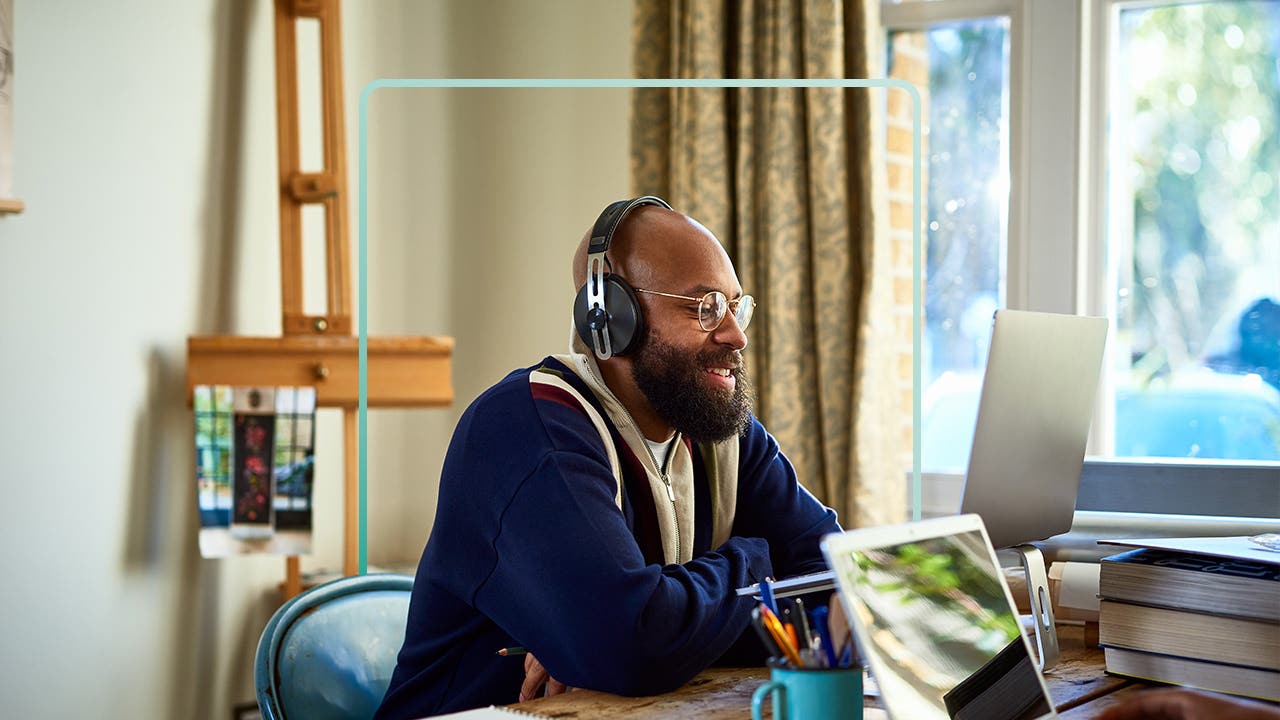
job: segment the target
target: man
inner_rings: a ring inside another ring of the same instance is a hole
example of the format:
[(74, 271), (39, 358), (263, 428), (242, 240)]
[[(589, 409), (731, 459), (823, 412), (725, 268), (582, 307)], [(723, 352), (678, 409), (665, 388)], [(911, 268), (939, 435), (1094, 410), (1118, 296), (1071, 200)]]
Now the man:
[[(750, 413), (750, 394), (741, 355), (755, 302), (743, 292), (727, 254), (708, 229), (653, 197), (611, 205), (596, 226), (610, 226), (591, 259), (604, 261), (621, 285), (630, 284), (639, 324), (628, 347), (620, 313), (610, 310), (609, 323), (619, 322), (610, 352), (595, 352), (594, 322), (581, 317), (573, 352), (512, 373), (477, 399), (459, 420), (444, 464), (435, 524), (417, 572), (403, 650), (377, 719), (394, 720), (528, 699), (546, 682), (548, 693), (578, 686), (631, 696), (673, 691), (735, 647), (760, 662), (764, 655), (748, 626), (753, 602), (734, 591), (769, 576), (780, 577), (824, 570), (818, 541), (839, 528), (835, 514), (802, 488), (773, 438)], [(580, 288), (588, 281), (589, 232), (574, 258), (574, 284)], [(529, 649), (527, 657), (501, 657), (495, 652), (514, 645)], [(624, 292), (611, 283), (608, 294)]]

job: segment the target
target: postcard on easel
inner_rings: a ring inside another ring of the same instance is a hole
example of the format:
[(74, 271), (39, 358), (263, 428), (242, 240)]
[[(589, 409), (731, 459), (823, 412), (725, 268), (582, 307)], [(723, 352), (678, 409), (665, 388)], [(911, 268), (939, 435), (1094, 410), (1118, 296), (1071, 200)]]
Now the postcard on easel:
[(295, 555), (311, 552), (312, 492), (314, 473), (315, 389), (311, 387), (238, 387), (220, 386), (196, 386), (194, 390), (197, 501), (201, 520), (199, 543), (204, 558), (253, 553)]

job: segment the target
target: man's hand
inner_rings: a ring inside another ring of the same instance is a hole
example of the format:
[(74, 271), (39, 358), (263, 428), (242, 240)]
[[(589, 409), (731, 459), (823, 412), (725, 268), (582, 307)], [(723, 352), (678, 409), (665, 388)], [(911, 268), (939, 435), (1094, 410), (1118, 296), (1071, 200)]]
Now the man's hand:
[(1280, 720), (1280, 708), (1251, 702), (1233, 700), (1225, 697), (1183, 689), (1170, 688), (1141, 692), (1114, 706), (1108, 708), (1096, 716), (1095, 720)]
[(524, 666), (525, 670), (525, 678), (519, 694), (519, 702), (530, 700), (540, 696), (539, 692), (545, 684), (546, 688), (545, 696), (551, 696), (561, 694), (568, 690), (566, 685), (552, 678), (543, 666), (531, 652), (525, 656)]

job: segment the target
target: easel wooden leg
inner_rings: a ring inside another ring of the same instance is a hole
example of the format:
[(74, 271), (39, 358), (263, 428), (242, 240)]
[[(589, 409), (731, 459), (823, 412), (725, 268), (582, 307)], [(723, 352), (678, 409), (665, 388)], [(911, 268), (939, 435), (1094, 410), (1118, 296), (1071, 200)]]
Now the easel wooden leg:
[(358, 440), (357, 410), (353, 408), (343, 408), (344, 462), (344, 544), (343, 575), (353, 576), (359, 573), (359, 543), (358, 539), (359, 513)]
[(298, 556), (286, 556), (286, 576), (283, 588), (283, 599), (286, 601), (298, 595), (301, 591), (300, 560)]

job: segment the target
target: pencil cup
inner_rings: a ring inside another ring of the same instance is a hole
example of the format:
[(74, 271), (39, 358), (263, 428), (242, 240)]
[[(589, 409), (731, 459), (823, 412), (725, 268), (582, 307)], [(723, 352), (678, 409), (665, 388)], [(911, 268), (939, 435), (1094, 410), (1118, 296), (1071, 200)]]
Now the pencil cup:
[(862, 720), (863, 713), (862, 671), (860, 667), (795, 669), (772, 667), (771, 680), (758, 688), (752, 696), (752, 720), (761, 720), (763, 701), (773, 693), (773, 719), (778, 720)]

